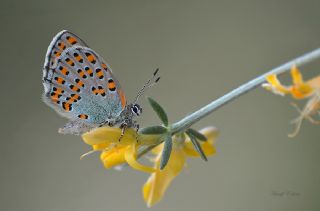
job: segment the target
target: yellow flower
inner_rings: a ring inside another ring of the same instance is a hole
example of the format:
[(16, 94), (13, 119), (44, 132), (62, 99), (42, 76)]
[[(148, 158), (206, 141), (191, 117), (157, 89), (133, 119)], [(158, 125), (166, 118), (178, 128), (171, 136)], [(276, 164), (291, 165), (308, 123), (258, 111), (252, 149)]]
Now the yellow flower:
[(157, 144), (160, 137), (156, 135), (140, 135), (137, 137), (136, 131), (130, 128), (126, 130), (124, 135), (119, 142), (119, 138), (121, 133), (121, 129), (117, 128), (105, 127), (100, 127), (82, 135), (82, 137), (85, 143), (92, 146), (93, 151), (102, 151), (100, 158), (106, 169), (107, 168), (111, 168), (122, 164), (127, 163), (134, 169), (146, 172), (151, 173), (155, 171), (152, 167), (145, 166), (137, 162), (137, 158), (136, 158), (139, 147), (143, 146), (147, 146)]
[[(170, 158), (167, 164), (163, 170), (160, 170), (159, 165), (160, 167), (161, 151), (162, 153), (163, 144), (160, 145), (152, 151), (157, 155), (154, 161), (155, 172), (151, 174), (149, 178), (143, 187), (143, 196), (146, 203), (150, 207), (161, 200), (165, 193), (165, 192), (172, 181), (182, 170), (185, 165), (186, 157), (199, 157), (199, 154), (195, 151), (189, 137), (184, 140), (179, 137), (175, 136), (173, 139), (173, 146)], [(204, 134), (207, 138), (207, 142), (201, 142), (201, 146), (206, 156), (214, 155), (216, 151), (213, 145), (216, 138), (218, 134), (217, 129), (213, 127), (209, 127), (201, 130), (200, 132)]]
[[(163, 147), (163, 143), (154, 148), (152, 152), (157, 155), (154, 161), (154, 167), (145, 166), (137, 162), (137, 152), (140, 147), (144, 147), (153, 146), (159, 144), (161, 140), (161, 135), (137, 135), (136, 131), (132, 129), (127, 129), (122, 139), (119, 141), (121, 129), (108, 127), (101, 127), (82, 135), (84, 142), (92, 147), (94, 151), (101, 151), (100, 158), (105, 168), (109, 169), (125, 163), (129, 164), (134, 169), (146, 172), (151, 174), (148, 180), (143, 187), (143, 195), (148, 206), (152, 206), (162, 198), (166, 190), (172, 181), (181, 171), (185, 165), (186, 157), (199, 157), (198, 153), (194, 148), (189, 138), (185, 138), (185, 136), (179, 136), (177, 135), (173, 137), (173, 146), (170, 158), (167, 164), (163, 170), (160, 170), (160, 161)], [(214, 141), (218, 134), (217, 129), (213, 127), (209, 127), (199, 131), (207, 137), (207, 141), (201, 143), (201, 147), (205, 155), (208, 156), (215, 154)]]
[(266, 81), (267, 79), (268, 83), (261, 85), (266, 89), (276, 94), (283, 96), (289, 94), (295, 99), (308, 99), (307, 103), (301, 111), (296, 104), (292, 105), (297, 109), (300, 114), (297, 118), (292, 121), (296, 126), (295, 130), (288, 137), (293, 137), (297, 135), (301, 126), (303, 119), (306, 119), (312, 123), (316, 124), (320, 124), (320, 122), (311, 118), (315, 114), (319, 114), (320, 104), (320, 75), (314, 78), (305, 82), (303, 79), (302, 75), (295, 65), (291, 68), (291, 72), (293, 83), (291, 86), (285, 86), (280, 83), (276, 75), (272, 74), (272, 75), (267, 76)]

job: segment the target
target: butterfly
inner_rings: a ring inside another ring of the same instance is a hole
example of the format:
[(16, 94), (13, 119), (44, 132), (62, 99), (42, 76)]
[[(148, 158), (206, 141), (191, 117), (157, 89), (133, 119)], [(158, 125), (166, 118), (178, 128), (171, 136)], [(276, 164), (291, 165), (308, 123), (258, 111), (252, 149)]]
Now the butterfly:
[(78, 135), (98, 127), (107, 126), (112, 127), (118, 125), (122, 130), (122, 137), (126, 128), (136, 128), (138, 132), (139, 126), (134, 118), (138, 116), (142, 113), (142, 108), (137, 102), (139, 98), (147, 88), (151, 87), (159, 81), (158, 72), (157, 68), (153, 75), (138, 93), (133, 103), (127, 104), (126, 98), (118, 80), (115, 77), (109, 65), (79, 37), (69, 31), (63, 30), (54, 37), (49, 46), (46, 55), (43, 70), (43, 84), (44, 88), (43, 101), (52, 108), (59, 114), (71, 120), (63, 127), (59, 129), (59, 132), (65, 134), (74, 134)]

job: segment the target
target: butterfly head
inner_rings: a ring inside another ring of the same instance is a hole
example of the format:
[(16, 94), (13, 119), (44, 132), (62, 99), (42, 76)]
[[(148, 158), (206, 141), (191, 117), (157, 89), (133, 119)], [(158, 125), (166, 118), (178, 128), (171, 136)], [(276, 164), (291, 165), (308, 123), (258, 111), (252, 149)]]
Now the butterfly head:
[(135, 101), (134, 99), (133, 103), (128, 104), (125, 108), (121, 113), (117, 121), (118, 123), (128, 125), (126, 126), (131, 127), (135, 125), (136, 124), (135, 117), (136, 117), (140, 116), (142, 112), (142, 108), (141, 107), (138, 103), (139, 98), (143, 95), (146, 90), (154, 85), (158, 82), (160, 78), (158, 75), (159, 68), (158, 70), (157, 68), (153, 75), (144, 85), (139, 91), (137, 95)]

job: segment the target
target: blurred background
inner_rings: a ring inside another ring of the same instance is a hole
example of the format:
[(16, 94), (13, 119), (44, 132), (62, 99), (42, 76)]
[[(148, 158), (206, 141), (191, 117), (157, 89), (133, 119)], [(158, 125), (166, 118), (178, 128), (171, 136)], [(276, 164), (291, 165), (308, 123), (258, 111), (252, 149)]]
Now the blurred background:
[[(159, 85), (148, 91), (147, 95), (151, 96), (167, 109), (171, 123), (176, 121), (245, 82), (272, 68), (318, 47), (320, 43), (320, 2), (315, 0), (223, 1), (188, 1), (184, 0), (166, 1), (145, 0), (125, 1), (87, 1), (1, 0), (0, 16), (2, 48), (1, 53), (1, 95), (0, 210), (10, 211), (103, 210), (117, 211), (122, 210), (142, 211), (148, 209), (143, 201), (141, 188), (149, 175), (128, 168), (121, 172), (103, 169), (97, 153), (80, 161), (79, 157), (90, 149), (78, 136), (60, 135), (56, 131), (67, 122), (41, 101), (43, 89), (41, 81), (44, 58), (48, 45), (55, 34), (66, 28), (79, 36), (108, 61), (125, 91), (128, 99), (133, 99), (138, 90), (157, 67), (162, 71)], [(290, 104), (292, 99), (279, 97), (258, 88), (215, 112), (195, 125), (197, 129), (210, 125), (218, 127), (221, 133), (217, 143), (217, 154), (206, 163), (198, 159), (189, 159), (187, 168), (176, 178), (162, 201), (151, 210), (243, 210), (282, 211), (319, 210), (320, 176), (319, 162), (320, 156), (319, 126), (313, 125), (305, 121), (298, 136), (292, 139), (286, 135), (294, 129), (288, 122), (299, 115)], [(160, 123), (146, 101), (142, 98), (143, 114), (139, 121), (142, 126)], [(307, 79), (319, 74), (320, 60), (300, 68)], [(292, 192), (296, 195), (277, 196), (276, 192)], [(287, 73), (280, 78), (285, 82), (291, 82)]]

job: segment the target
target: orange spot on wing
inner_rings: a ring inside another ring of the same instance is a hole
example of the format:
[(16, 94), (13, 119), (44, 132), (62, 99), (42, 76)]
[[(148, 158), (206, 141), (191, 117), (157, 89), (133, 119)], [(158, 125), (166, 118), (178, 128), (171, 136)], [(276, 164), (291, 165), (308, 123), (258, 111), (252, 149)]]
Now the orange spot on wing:
[(80, 69), (78, 71), (79, 76), (83, 78), (86, 78), (86, 75), (84, 71)]
[(102, 63), (102, 67), (106, 70), (107, 70), (107, 65), (104, 63)]
[(85, 114), (81, 114), (77, 116), (81, 119), (88, 119), (88, 115)]
[(60, 49), (64, 50), (66, 47), (66, 45), (62, 42), (61, 41), (58, 45)]
[(65, 58), (67, 59), (65, 60), (67, 63), (68, 64), (71, 66), (74, 66), (74, 62), (69, 58)]
[(95, 95), (102, 94), (100, 95), (105, 96), (105, 90), (101, 87), (95, 88), (97, 87), (93, 87), (92, 90), (92, 91)]
[(81, 90), (79, 88), (73, 85), (70, 85), (69, 87), (72, 91), (79, 92)]
[(84, 83), (83, 82), (79, 80), (77, 83), (77, 85), (82, 86), (80, 87), (84, 87)]
[(71, 94), (70, 100), (69, 98), (68, 103), (72, 103), (75, 102), (80, 99), (80, 96), (76, 94), (72, 95)]
[(97, 95), (98, 93), (99, 95), (99, 90), (97, 88), (93, 87), (92, 90), (93, 93)]
[(78, 62), (82, 62), (83, 60), (81, 56), (79, 54), (76, 58), (76, 59)]
[(69, 37), (71, 36), (67, 37), (68, 42), (73, 45), (77, 43), (77, 40), (73, 37)]
[(100, 77), (104, 76), (103, 75), (103, 73), (104, 72), (101, 71), (97, 72), (97, 76)]
[(61, 94), (65, 91), (61, 88), (56, 88), (56, 90), (54, 90), (54, 93)]
[(88, 59), (91, 63), (95, 63), (96, 62), (95, 58), (92, 54), (88, 53), (86, 53), (86, 55)]
[(61, 52), (57, 51), (54, 51), (54, 55), (57, 57), (61, 55)]
[(93, 74), (93, 72), (91, 68), (90, 67), (87, 71), (87, 73), (90, 74), (88, 75)]
[(52, 99), (52, 101), (59, 104), (59, 100), (57, 99)]
[(65, 80), (64, 79), (60, 77), (56, 77), (55, 80), (58, 82), (56, 83), (63, 84), (65, 83)]
[(109, 82), (108, 85), (108, 89), (111, 90), (115, 89), (116, 87), (115, 83), (112, 81), (113, 82)]
[(70, 111), (72, 107), (72, 104), (64, 102), (62, 104), (63, 109), (67, 111)]
[(64, 67), (60, 70), (63, 75), (68, 75), (69, 74), (69, 70), (68, 72), (67, 68)]
[(59, 99), (62, 95), (61, 94), (53, 93), (51, 95), (51, 100), (55, 102), (58, 102)]

